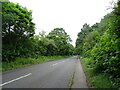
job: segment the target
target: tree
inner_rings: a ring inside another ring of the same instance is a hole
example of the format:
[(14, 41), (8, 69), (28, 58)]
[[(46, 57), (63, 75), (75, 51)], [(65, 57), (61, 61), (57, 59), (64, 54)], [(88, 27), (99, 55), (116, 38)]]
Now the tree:
[[(94, 69), (97, 73), (109, 73), (112, 77), (116, 77), (116, 78), (120, 77), (120, 1), (118, 1), (114, 8), (114, 10), (110, 13), (104, 16), (105, 17), (101, 19), (100, 23), (95, 24), (89, 28), (86, 24), (84, 25), (82, 31), (78, 33), (78, 37), (76, 41), (76, 51), (78, 51), (78, 54), (85, 58), (89, 58), (90, 64)], [(92, 29), (91, 31), (89, 30), (90, 28)]]
[(93, 30), (89, 25), (85, 23), (83, 26), (84, 27), (80, 30), (82, 31), (78, 33), (78, 37), (76, 41), (76, 51), (79, 56), (80, 53), (81, 55), (84, 49), (83, 47), (84, 45), (84, 40), (88, 34), (92, 32)]
[(71, 40), (72, 41), (69, 35), (67, 35), (67, 34), (63, 28), (56, 28), (50, 32), (47, 36), (47, 38), (52, 39), (54, 40), (57, 47), (56, 52), (57, 55), (69, 55), (69, 52), (65, 50), (68, 49), (69, 45), (67, 48), (67, 44), (70, 44)]
[(2, 31), (3, 47), (3, 61), (6, 60), (14, 60), (15, 58), (16, 57), (20, 55), (19, 51), (21, 43), (24, 44), (23, 42), (27, 42), (25, 41), (30, 37), (34, 35), (35, 25), (32, 21), (32, 12), (27, 10), (27, 9), (18, 4), (15, 4), (11, 2), (6, 2), (2, 3)]

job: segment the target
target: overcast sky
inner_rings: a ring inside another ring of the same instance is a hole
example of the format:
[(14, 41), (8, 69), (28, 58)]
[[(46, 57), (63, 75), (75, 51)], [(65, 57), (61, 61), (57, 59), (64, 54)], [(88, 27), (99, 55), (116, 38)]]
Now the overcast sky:
[(77, 36), (78, 32), (80, 32), (82, 27), (84, 23), (87, 23), (91, 25), (95, 24), (95, 23), (100, 21), (103, 16), (107, 14), (110, 11), (106, 9), (110, 6), (110, 2), (114, 1), (112, 0), (9, 0), (11, 1), (19, 4), (25, 7), (27, 7), (28, 10), (32, 10), (33, 12), (33, 22), (36, 23), (36, 32), (37, 34), (41, 31), (43, 30), (47, 32), (48, 33), (55, 28), (64, 28), (65, 30), (70, 36), (73, 41), (72, 44), (75, 45), (75, 43)]

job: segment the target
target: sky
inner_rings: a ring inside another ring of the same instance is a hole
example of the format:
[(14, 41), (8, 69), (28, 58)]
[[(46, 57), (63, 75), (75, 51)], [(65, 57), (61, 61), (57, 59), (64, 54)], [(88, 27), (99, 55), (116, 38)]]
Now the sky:
[(25, 7), (29, 10), (32, 10), (33, 20), (33, 21), (36, 25), (36, 31), (35, 29), (36, 34), (38, 34), (43, 30), (47, 32), (47, 34), (52, 30), (55, 28), (64, 28), (65, 30), (70, 36), (73, 41), (72, 43), (75, 47), (75, 42), (77, 38), (77, 34), (81, 31), (82, 26), (86, 23), (92, 25), (98, 22), (100, 22), (101, 18), (103, 18), (109, 11), (110, 13), (110, 8), (108, 11), (107, 8), (108, 8), (112, 5), (110, 3), (114, 0), (10, 0), (11, 2), (18, 3), (24, 7)]

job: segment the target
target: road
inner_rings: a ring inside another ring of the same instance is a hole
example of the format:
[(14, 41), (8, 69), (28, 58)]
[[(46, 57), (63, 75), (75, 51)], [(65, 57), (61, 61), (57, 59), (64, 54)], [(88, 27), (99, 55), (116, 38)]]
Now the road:
[(71, 77), (73, 73), (75, 70), (76, 62), (77, 64), (78, 60), (76, 56), (73, 57), (52, 61), (41, 64), (33, 65), (28, 67), (22, 68), (17, 69), (3, 72), (2, 75), (3, 81), (2, 79), (2, 84), (0, 86), (3, 88), (67, 88), (69, 87), (69, 83), (71, 79)]

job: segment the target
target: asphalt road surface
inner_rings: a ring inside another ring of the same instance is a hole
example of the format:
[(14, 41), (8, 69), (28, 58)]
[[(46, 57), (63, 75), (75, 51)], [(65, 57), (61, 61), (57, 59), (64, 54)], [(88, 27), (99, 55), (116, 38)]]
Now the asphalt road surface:
[(69, 87), (69, 83), (71, 79), (71, 77), (73, 73), (75, 70), (76, 62), (77, 64), (78, 60), (76, 56), (68, 58), (65, 59), (62, 59), (54, 61), (48, 62), (42, 64), (34, 65), (28, 67), (22, 68), (17, 69), (8, 71), (2, 73), (2, 84), (0, 84), (0, 87), (5, 88), (67, 88)]

